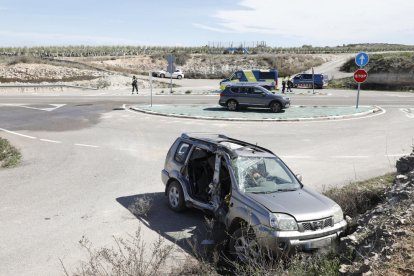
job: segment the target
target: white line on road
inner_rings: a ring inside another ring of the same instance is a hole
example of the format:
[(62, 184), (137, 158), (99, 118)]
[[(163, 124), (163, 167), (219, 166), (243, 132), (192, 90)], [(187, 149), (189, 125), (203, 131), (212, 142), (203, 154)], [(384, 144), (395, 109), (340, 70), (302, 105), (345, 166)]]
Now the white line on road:
[(31, 136), (22, 134), (12, 131), (7, 130), (2, 128), (0, 128), (0, 130), (5, 132), (20, 136), (31, 139), (38, 139), (35, 137)]
[(41, 141), (55, 143), (63, 143), (60, 141), (58, 141), (46, 139), (40, 139)]
[(360, 158), (369, 158), (369, 156), (365, 156), (366, 155), (362, 156), (333, 156), (333, 158), (349, 159)]
[(95, 145), (81, 144), (73, 144), (76, 146), (89, 147), (94, 148), (98, 148), (100, 147)]
[(383, 155), (386, 157), (398, 157), (410, 155), (411, 154), (407, 153), (405, 154), (391, 154)]

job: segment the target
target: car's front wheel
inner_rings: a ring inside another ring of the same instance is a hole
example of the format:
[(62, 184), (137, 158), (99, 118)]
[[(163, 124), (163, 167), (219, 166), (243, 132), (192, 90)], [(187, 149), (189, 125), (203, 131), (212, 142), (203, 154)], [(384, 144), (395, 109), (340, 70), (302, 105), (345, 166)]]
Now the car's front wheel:
[(173, 210), (177, 212), (183, 211), (185, 208), (184, 200), (184, 196), (181, 185), (176, 181), (173, 181), (169, 186), (167, 192), (169, 207)]
[(270, 104), (270, 108), (272, 112), (277, 113), (281, 111), (282, 109), (282, 107), (280, 103), (275, 101)]
[(227, 103), (227, 109), (230, 111), (236, 111), (238, 107), (238, 103), (234, 100), (229, 100)]
[(229, 244), (229, 250), (232, 257), (237, 261), (243, 263), (250, 263), (260, 258), (261, 254), (260, 247), (258, 243), (254, 233), (252, 229), (248, 229), (248, 226), (243, 225), (234, 232), (231, 237)]
[(164, 74), (160, 74), (160, 78), (164, 78), (166, 76)]
[(183, 76), (179, 75), (178, 74), (177, 79), (182, 79), (182, 77)]

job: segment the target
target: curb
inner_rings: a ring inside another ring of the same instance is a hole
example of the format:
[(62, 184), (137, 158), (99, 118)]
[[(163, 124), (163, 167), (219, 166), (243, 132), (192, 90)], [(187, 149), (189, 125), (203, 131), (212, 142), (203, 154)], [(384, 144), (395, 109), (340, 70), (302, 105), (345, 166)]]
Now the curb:
[[(352, 118), (363, 117), (372, 114), (378, 113), (378, 115), (385, 113), (385, 110), (378, 106), (373, 106), (373, 109), (364, 112), (358, 113), (353, 114), (343, 115), (312, 117), (287, 118), (286, 119), (276, 118), (248, 119), (250, 118), (221, 118), (201, 116), (191, 116), (182, 114), (168, 113), (164, 113), (152, 111), (145, 110), (138, 107), (130, 107), (129, 109), (146, 114), (162, 116), (167, 117), (171, 117), (191, 119), (211, 120), (220, 121), (236, 121), (251, 122), (255, 122), (259, 121), (264, 122), (274, 121), (279, 122), (318, 121), (331, 120), (336, 120)], [(297, 106), (300, 107), (306, 107), (304, 106)]]

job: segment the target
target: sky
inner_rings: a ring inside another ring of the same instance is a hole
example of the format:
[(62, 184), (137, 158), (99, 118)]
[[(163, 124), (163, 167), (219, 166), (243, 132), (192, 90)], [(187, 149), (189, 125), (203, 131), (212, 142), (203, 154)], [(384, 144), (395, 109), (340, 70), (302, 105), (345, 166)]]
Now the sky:
[(273, 0), (179, 0), (155, 0), (123, 0), (0, 0), (0, 47), (87, 45), (175, 46), (200, 46), (218, 44), (225, 46), (245, 44), (249, 45), (258, 41), (264, 41), (268, 47), (299, 47), (303, 45), (322, 46), (334, 46), (358, 43), (384, 43), (414, 45), (414, 0), (291, 0), (287, 1)]

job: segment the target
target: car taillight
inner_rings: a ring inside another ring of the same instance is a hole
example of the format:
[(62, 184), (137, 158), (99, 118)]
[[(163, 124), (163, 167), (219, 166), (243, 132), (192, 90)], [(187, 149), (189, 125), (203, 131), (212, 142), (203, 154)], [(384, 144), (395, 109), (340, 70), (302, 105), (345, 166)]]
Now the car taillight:
[(220, 97), (223, 97), (224, 96), (224, 92), (221, 92), (220, 95)]

